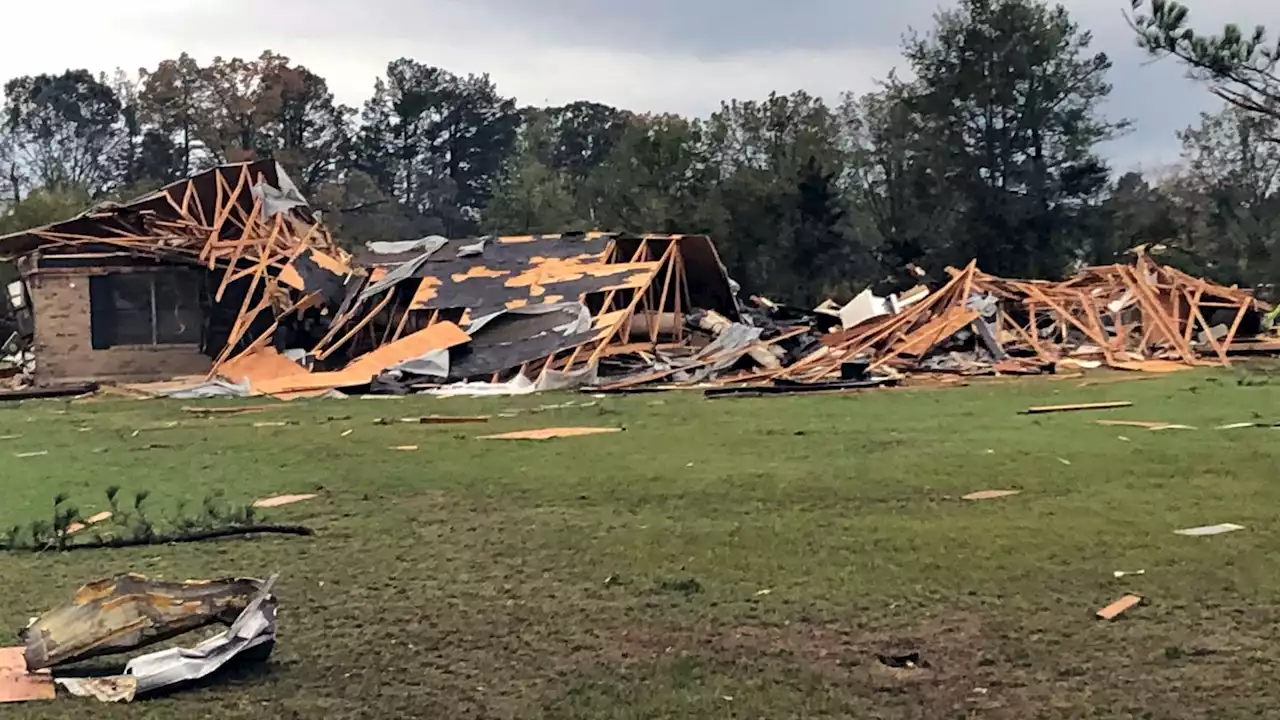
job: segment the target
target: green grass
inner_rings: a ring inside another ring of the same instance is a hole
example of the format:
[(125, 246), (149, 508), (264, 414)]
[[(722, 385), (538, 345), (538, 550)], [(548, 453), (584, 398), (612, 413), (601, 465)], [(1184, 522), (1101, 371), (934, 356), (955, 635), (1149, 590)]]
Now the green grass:
[[(233, 502), (282, 492), (320, 492), (320, 499), (268, 512), (269, 521), (308, 523), (317, 536), (50, 554), (0, 554), (0, 622), (16, 632), (27, 618), (66, 600), (81, 583), (127, 570), (178, 579), (281, 572), (279, 646), (268, 665), (230, 673), (205, 686), (123, 707), (73, 700), (5, 706), (5, 718), (60, 718), (82, 711), (99, 718), (297, 718), (998, 717), (1256, 717), (1273, 713), (1280, 696), (1274, 628), (1279, 588), (1280, 429), (1214, 430), (1214, 426), (1260, 418), (1280, 422), (1280, 385), (1242, 386), (1234, 373), (1197, 373), (1086, 387), (1071, 379), (977, 382), (966, 388), (874, 391), (854, 396), (705, 400), (693, 392), (600, 399), (593, 405), (496, 418), (503, 411), (592, 398), (560, 395), (478, 401), (421, 399), (299, 402), (268, 414), (198, 420), (170, 401), (39, 402), (0, 406), (0, 445), (5, 471), (0, 528), (48, 516), (53, 495), (65, 490), (85, 515), (104, 508), (107, 485), (151, 492), (152, 513), (220, 491)], [(620, 425), (626, 433), (538, 442), (480, 441), (478, 435), (554, 425)], [(494, 413), (484, 426), (374, 425), (373, 417)], [(1018, 415), (1027, 405), (1130, 400), (1132, 409), (1040, 416)], [(1113, 623), (1098, 622), (1092, 613), (1129, 590), (1148, 599)], [(1176, 536), (1174, 529), (1221, 522), (1245, 524), (1248, 530), (1205, 539)], [(1164, 421), (1198, 426), (1196, 431), (1101, 427), (1098, 418)], [(918, 650), (928, 669), (888, 669), (875, 656)], [(1022, 490), (1019, 496), (984, 502), (962, 502), (963, 493), (991, 488)], [(297, 420), (288, 427), (254, 428), (254, 421)], [(1116, 570), (1146, 570), (1145, 576), (1114, 579)]]

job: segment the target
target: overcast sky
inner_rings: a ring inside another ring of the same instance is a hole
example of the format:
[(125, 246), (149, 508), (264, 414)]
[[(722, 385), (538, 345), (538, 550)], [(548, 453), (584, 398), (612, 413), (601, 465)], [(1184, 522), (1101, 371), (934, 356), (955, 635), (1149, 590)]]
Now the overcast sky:
[[(398, 0), (26, 0), (4, 4), (5, 40), (0, 45), (0, 77), (84, 67), (94, 70), (136, 69), (187, 51), (203, 62), (217, 55), (251, 57), (270, 47), (326, 77), (341, 102), (358, 105), (391, 58), (410, 57), (460, 73), (489, 72), (503, 92), (526, 104), (560, 104), (584, 98), (635, 110), (707, 115), (726, 97), (751, 98), (799, 89), (833, 98), (843, 90), (866, 91), (899, 64), (901, 35), (910, 27), (927, 29), (940, 0)], [(1195, 122), (1199, 112), (1217, 106), (1204, 87), (1187, 80), (1173, 61), (1150, 62), (1135, 46), (1121, 15), (1129, 0), (1062, 0), (1076, 21), (1094, 33), (1095, 45), (1113, 58), (1111, 116), (1134, 119), (1136, 131), (1105, 148), (1117, 167), (1154, 169), (1178, 156), (1174, 131)], [(1216, 30), (1227, 21), (1280, 28), (1280, 4), (1267, 0), (1188, 0), (1195, 27)]]

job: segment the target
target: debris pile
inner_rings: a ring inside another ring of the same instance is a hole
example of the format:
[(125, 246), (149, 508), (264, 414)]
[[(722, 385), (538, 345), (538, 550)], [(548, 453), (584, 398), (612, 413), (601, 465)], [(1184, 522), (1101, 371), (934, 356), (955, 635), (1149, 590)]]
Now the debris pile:
[(8, 292), (19, 322), (3, 352), (16, 385), (90, 379), (189, 379), (150, 388), (156, 394), (188, 398), (263, 395), (286, 399), (352, 392), (495, 395), (584, 386), (619, 392), (696, 384), (810, 391), (822, 383), (833, 390), (891, 384), (907, 374), (1039, 374), (1065, 367), (1100, 367), (1160, 372), (1203, 364), (1229, 364), (1232, 353), (1280, 351), (1280, 339), (1259, 340), (1271, 309), (1244, 290), (1216, 285), (1158, 264), (1139, 251), (1134, 264), (1086, 268), (1068, 281), (1012, 280), (986, 275), (972, 263), (936, 290), (920, 285), (884, 299), (867, 290), (843, 306), (828, 301), (810, 313), (797, 313), (762, 297), (743, 307), (710, 239), (700, 236), (601, 233), (373, 243), (354, 255), (341, 248), (277, 163), (261, 161), (215, 168), (125, 204), (99, 206), (71, 220), (0, 238), (0, 257), (17, 259), (24, 285)]
[[(71, 602), (33, 619), (20, 633), (22, 648), (0, 649), (1, 670), (8, 679), (0, 703), (55, 699), (54, 683), (78, 697), (93, 697), (105, 702), (125, 702), (204, 679), (235, 660), (265, 660), (275, 645), (276, 600), (271, 591), (278, 576), (273, 575), (265, 581), (245, 578), (180, 582), (153, 580), (133, 573), (88, 584), (78, 590)], [(121, 674), (104, 676), (67, 668), (84, 660), (130, 652), (218, 623), (228, 628), (190, 648), (175, 647), (131, 658)]]
[(779, 371), (760, 373), (742, 379), (814, 383), (876, 374), (931, 373), (966, 375), (1053, 373), (1057, 368), (1108, 368), (1159, 373), (1205, 365), (1230, 365), (1232, 355), (1280, 351), (1280, 338), (1264, 337), (1263, 315), (1271, 308), (1240, 288), (1217, 285), (1155, 262), (1138, 248), (1134, 264), (1091, 267), (1062, 282), (1003, 279), (983, 273), (972, 263), (962, 270), (949, 269), (950, 282), (923, 297), (913, 290), (907, 301), (862, 302), (870, 311), (850, 311), (858, 299), (838, 312), (853, 323), (823, 336), (821, 349)]

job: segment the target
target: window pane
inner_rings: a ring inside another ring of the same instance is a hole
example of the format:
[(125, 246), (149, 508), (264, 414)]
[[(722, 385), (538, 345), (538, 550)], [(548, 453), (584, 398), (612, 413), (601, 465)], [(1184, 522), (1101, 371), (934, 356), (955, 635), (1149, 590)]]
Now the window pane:
[(150, 275), (139, 273), (137, 274), (117, 274), (109, 276), (115, 319), (115, 345), (151, 345), (152, 341)]
[(154, 278), (156, 286), (157, 340), (159, 344), (198, 344), (201, 339), (203, 316), (200, 306), (201, 284), (199, 275), (183, 271), (156, 274)]

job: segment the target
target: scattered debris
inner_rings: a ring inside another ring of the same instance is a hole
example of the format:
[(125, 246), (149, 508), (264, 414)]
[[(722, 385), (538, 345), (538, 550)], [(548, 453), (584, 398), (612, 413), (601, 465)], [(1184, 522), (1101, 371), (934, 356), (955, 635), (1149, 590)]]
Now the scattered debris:
[(621, 432), (624, 428), (612, 427), (563, 427), (561, 428), (546, 428), (542, 429), (507, 433), (480, 437), (479, 439), (524, 440), (542, 440)]
[(1196, 527), (1175, 531), (1175, 534), (1186, 536), (1208, 536), (1244, 530), (1245, 526), (1229, 523)]
[(988, 500), (1011, 496), (1020, 494), (1021, 490), (985, 490), (971, 493), (963, 496), (962, 499), (971, 501)]
[(1131, 407), (1134, 403), (1125, 401), (1112, 402), (1090, 403), (1032, 407), (1026, 410), (1021, 414), (1041, 414), (1065, 412), (1112, 409)]
[(1096, 614), (1098, 618), (1105, 620), (1112, 620), (1121, 614), (1142, 602), (1143, 598), (1140, 596), (1128, 594), (1107, 606), (1099, 610)]
[(253, 507), (266, 509), (279, 507), (316, 498), (317, 494), (295, 494), (293, 495), (282, 495), (259, 499), (253, 503)]

